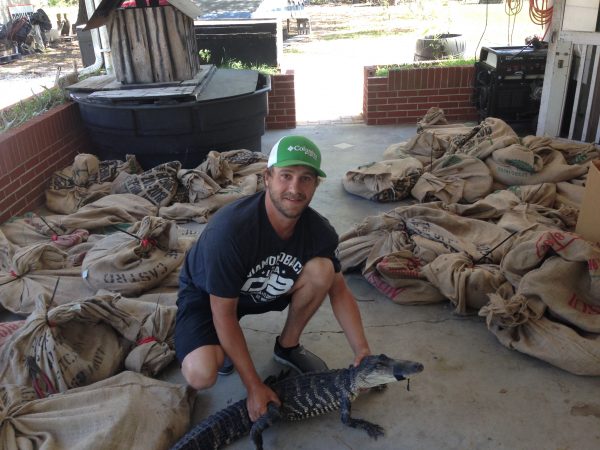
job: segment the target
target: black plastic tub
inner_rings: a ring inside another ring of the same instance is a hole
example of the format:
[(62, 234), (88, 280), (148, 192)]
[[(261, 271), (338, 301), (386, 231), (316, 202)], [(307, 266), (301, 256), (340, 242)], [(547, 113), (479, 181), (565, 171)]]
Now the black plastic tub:
[(238, 149), (261, 151), (261, 138), (265, 130), (265, 119), (268, 112), (268, 92), (271, 88), (269, 75), (259, 74), (255, 91), (247, 94), (201, 101), (191, 100), (146, 104), (139, 102), (112, 104), (97, 102), (89, 98), (89, 93), (74, 92), (70, 95), (79, 105), (81, 115), (95, 149), (95, 154), (102, 160), (119, 159), (124, 160), (127, 154), (134, 154), (145, 171), (164, 162), (179, 160), (184, 168), (193, 168), (199, 165), (210, 151), (224, 151)]

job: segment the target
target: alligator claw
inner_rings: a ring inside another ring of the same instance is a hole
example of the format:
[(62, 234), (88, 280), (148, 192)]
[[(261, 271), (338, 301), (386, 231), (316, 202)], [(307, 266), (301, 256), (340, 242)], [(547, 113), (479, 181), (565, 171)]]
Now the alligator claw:
[(379, 437), (383, 436), (385, 434), (384, 429), (384, 428), (376, 424), (373, 424), (369, 423), (369, 426), (365, 428), (368, 434), (371, 438), (376, 439)]
[(370, 437), (376, 439), (384, 435), (384, 428), (378, 425), (362, 419), (350, 418), (346, 424), (353, 428), (362, 429), (366, 431)]

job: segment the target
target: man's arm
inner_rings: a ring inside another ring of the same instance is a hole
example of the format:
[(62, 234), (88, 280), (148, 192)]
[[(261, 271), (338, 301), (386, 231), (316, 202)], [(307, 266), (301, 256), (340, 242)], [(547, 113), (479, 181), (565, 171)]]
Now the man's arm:
[(342, 328), (350, 345), (354, 352), (355, 356), (354, 364), (358, 365), (364, 356), (371, 354), (371, 352), (365, 334), (359, 309), (355, 298), (346, 284), (342, 273), (336, 273), (331, 287), (329, 291), (329, 295), (334, 315)]
[(210, 301), (214, 324), (223, 350), (232, 360), (248, 393), (247, 406), (250, 419), (254, 422), (267, 411), (267, 404), (272, 401), (279, 405), (280, 401), (275, 393), (261, 381), (253, 363), (242, 331), (237, 316), (237, 299), (219, 297), (210, 295)]

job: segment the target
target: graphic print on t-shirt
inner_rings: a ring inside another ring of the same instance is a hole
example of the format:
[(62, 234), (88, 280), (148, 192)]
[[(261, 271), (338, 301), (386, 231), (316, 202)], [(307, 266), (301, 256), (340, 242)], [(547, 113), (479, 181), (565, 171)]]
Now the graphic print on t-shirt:
[(272, 301), (288, 292), (292, 287), (295, 281), (298, 277), (303, 267), (302, 263), (295, 257), (286, 253), (282, 252), (277, 255), (273, 255), (266, 258), (252, 269), (247, 276), (247, 279), (241, 289), (241, 294), (251, 297), (255, 303), (263, 303)]

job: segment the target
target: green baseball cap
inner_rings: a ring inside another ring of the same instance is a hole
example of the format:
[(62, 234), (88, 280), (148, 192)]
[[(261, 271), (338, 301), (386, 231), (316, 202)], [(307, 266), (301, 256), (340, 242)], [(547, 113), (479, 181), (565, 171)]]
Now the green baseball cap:
[(321, 169), (321, 154), (319, 149), (314, 142), (303, 136), (292, 135), (281, 138), (272, 148), (268, 160), (267, 167), (282, 167), (298, 165), (308, 166), (314, 169), (320, 177), (326, 177), (326, 175)]

